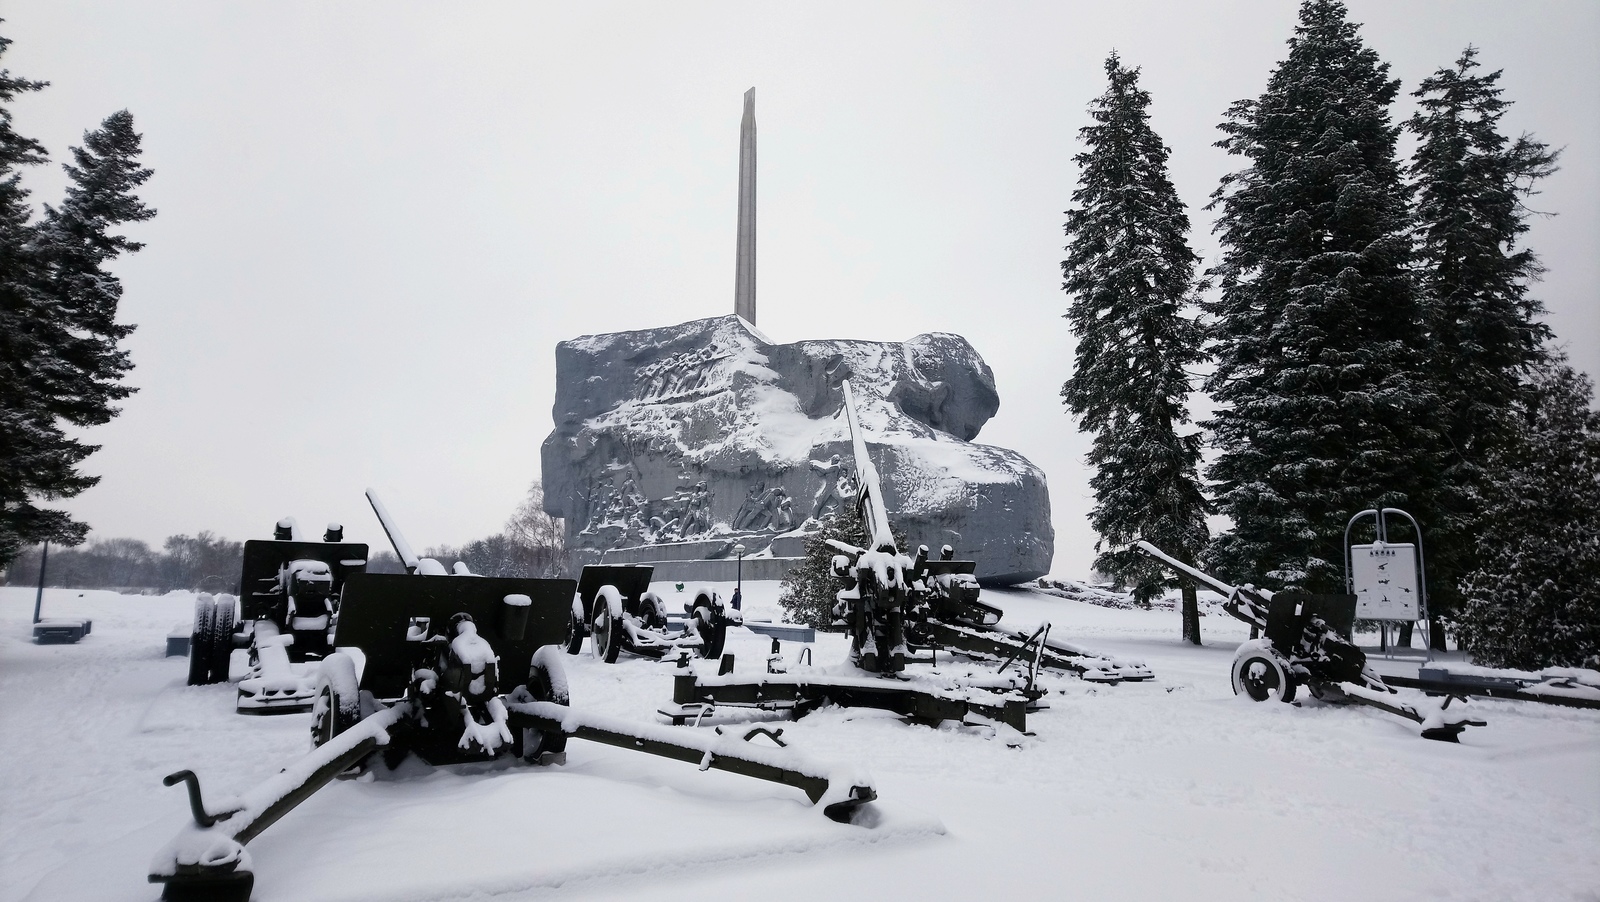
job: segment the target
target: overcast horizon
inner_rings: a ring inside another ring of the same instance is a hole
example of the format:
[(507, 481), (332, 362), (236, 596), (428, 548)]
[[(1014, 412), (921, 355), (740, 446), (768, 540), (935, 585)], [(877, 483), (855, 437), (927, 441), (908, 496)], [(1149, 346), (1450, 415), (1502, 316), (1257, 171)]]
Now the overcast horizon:
[[(1059, 269), (1086, 105), (1104, 90), (1103, 60), (1114, 49), (1141, 74), (1204, 267), (1218, 261), (1208, 195), (1243, 162), (1212, 146), (1228, 105), (1261, 94), (1293, 31), (1297, 2), (1043, 4), (586, 5), (142, 2), (11, 0), (0, 33), (14, 41), (0, 66), (52, 86), (13, 102), (14, 129), (45, 144), (53, 160), (23, 175), (36, 203), (59, 203), (68, 148), (113, 111), (130, 109), (155, 174), (140, 195), (159, 215), (127, 233), (148, 247), (118, 264), (137, 392), (112, 423), (82, 433), (101, 448), (82, 467), (102, 483), (60, 506), (92, 525), (91, 539), (213, 532), (234, 540), (261, 538), (286, 514), (311, 528), (339, 519), (351, 540), (389, 548), (361, 493), (377, 487), (413, 546), (456, 545), (497, 532), (539, 474), (539, 446), (551, 430), (555, 342), (588, 334), (646, 328), (732, 313), (739, 125), (744, 91), (754, 85), (759, 136), (757, 328), (777, 343), (816, 338), (902, 340), (930, 330), (963, 334), (994, 369), (1001, 409), (976, 440), (1017, 450), (1046, 472), (1057, 534), (1054, 574), (1086, 577), (1095, 544), (1083, 437), (1057, 397), (1073, 361)], [(1409, 118), (1418, 82), (1475, 44), (1485, 71), (1504, 69), (1505, 132), (1528, 133), (1562, 151), (1559, 173), (1542, 182), (1527, 242), (1548, 270), (1534, 291), (1575, 367), (1600, 376), (1600, 4), (1346, 0), (1364, 40), (1403, 82), (1393, 121)]]

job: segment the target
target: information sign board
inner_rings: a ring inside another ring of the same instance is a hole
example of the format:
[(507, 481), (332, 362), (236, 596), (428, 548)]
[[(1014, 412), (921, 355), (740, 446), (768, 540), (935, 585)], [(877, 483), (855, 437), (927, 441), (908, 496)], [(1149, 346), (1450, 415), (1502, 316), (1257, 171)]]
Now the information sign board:
[(1413, 621), (1420, 618), (1416, 546), (1410, 543), (1392, 544), (1378, 542), (1373, 544), (1351, 546), (1353, 592), (1357, 599), (1356, 616), (1361, 619), (1378, 620)]

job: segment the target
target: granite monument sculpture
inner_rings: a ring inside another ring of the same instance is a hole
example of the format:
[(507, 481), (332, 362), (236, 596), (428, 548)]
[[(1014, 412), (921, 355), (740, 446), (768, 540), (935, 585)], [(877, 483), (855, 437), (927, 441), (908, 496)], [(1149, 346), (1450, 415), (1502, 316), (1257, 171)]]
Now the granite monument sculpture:
[(923, 334), (902, 342), (843, 340), (773, 343), (737, 314), (666, 327), (588, 336), (558, 343), (555, 428), (541, 448), (546, 511), (566, 520), (569, 544), (583, 563), (608, 550), (683, 543), (690, 558), (727, 556), (737, 540), (750, 556), (795, 556), (818, 517), (855, 501), (839, 383), (852, 379), (869, 448), (884, 482), (885, 500), (911, 544), (952, 545), (978, 564), (977, 578), (988, 583), (1016, 583), (1048, 573), (1054, 548), (1048, 494), (1043, 472), (1016, 452), (972, 442), (1000, 404), (991, 370), (965, 339), (948, 333)]

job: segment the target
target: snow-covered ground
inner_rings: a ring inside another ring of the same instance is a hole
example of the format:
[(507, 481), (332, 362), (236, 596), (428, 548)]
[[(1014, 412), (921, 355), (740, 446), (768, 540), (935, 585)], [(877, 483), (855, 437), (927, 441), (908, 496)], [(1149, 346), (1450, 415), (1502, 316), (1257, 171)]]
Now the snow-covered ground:
[[(1146, 660), (1158, 674), (1155, 683), (1096, 688), (1071, 679), (1053, 680), (1052, 709), (1028, 717), (1034, 736), (1017, 749), (968, 730), (909, 726), (879, 712), (827, 709), (786, 727), (784, 736), (816, 760), (863, 764), (877, 779), (874, 827), (833, 824), (790, 788), (576, 741), (563, 768), (442, 769), (401, 780), (333, 783), (251, 843), (259, 902), (331, 900), (704, 899), (1274, 899), (1600, 900), (1600, 712), (1495, 700), (1473, 701), (1490, 725), (1466, 732), (1460, 745), (1423, 741), (1407, 722), (1372, 710), (1248, 703), (1231, 696), (1226, 670), (1243, 628), (1225, 617), (1204, 617), (1205, 648), (1182, 646), (1174, 611), (1109, 610), (1026, 591), (984, 592), (1019, 628), (1049, 618), (1056, 634), (1103, 652)], [(306, 749), (309, 715), (236, 716), (231, 686), (185, 687), (183, 659), (162, 657), (165, 633), (191, 616), (191, 596), (141, 597), (47, 589), (46, 616), (92, 616), (94, 632), (77, 646), (35, 646), (28, 640), (33, 591), (0, 588), (0, 901), (155, 900), (160, 888), (144, 881), (149, 859), (189, 817), (183, 791), (160, 785), (170, 771), (194, 769), (211, 797), (238, 792), (271, 775)], [(646, 721), (671, 696), (670, 666), (638, 659), (604, 666), (585, 655), (566, 659), (575, 706)], [(736, 629), (728, 642), (741, 668), (762, 669), (769, 641)], [(747, 616), (776, 616), (776, 584), (746, 584)], [(815, 643), (817, 664), (842, 660), (845, 640), (828, 634)]]

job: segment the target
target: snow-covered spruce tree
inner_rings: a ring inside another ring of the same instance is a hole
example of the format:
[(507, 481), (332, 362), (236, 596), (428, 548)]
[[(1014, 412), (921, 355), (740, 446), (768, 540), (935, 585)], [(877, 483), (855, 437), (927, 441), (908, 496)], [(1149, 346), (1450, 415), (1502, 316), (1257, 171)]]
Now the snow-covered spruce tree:
[(64, 203), (35, 223), (19, 180), (18, 167), (44, 162), (43, 147), (14, 133), (6, 105), (16, 94), (44, 87), (0, 71), (0, 566), (13, 557), (24, 544), (51, 541), (69, 545), (81, 542), (89, 527), (59, 511), (39, 507), (35, 502), (75, 496), (99, 480), (78, 471), (78, 465), (97, 448), (65, 434), (64, 425), (83, 427), (106, 423), (120, 411), (112, 405), (133, 391), (119, 382), (133, 365), (118, 344), (133, 328), (115, 322), (121, 282), (104, 267), (114, 259), (141, 247), (111, 230), (155, 215), (133, 193), (152, 173), (138, 165), (139, 137), (126, 110), (109, 116), (98, 130), (86, 133), (84, 147), (72, 149), (73, 163), (64, 167), (71, 180)]
[(1217, 367), (1206, 384), (1221, 409), (1208, 423), (1220, 454), (1208, 472), (1233, 530), (1214, 541), (1207, 556), (1223, 575), (1237, 581), (1326, 592), (1342, 590), (1342, 536), (1348, 517), (1363, 509), (1389, 505), (1411, 511), (1427, 530), (1433, 521), (1438, 438), (1424, 365), (1424, 312), (1412, 280), (1407, 191), (1396, 156), (1397, 131), (1388, 112), (1399, 88), (1336, 0), (1305, 0), (1286, 59), (1275, 68), (1261, 97), (1237, 102), (1228, 111), (1218, 146), (1247, 160), (1246, 168), (1224, 177), (1213, 197), (1224, 256), (1210, 274), (1221, 290), (1207, 305)]
[(1537, 669), (1547, 666), (1580, 666), (1588, 656), (1600, 654), (1600, 469), (1600, 415), (1591, 410), (1592, 384), (1556, 354), (1534, 372), (1515, 408), (1517, 431), (1510, 441), (1498, 444), (1487, 454), (1486, 467), (1496, 476), (1486, 489), (1473, 567), (1462, 580), (1463, 605), (1456, 616), (1457, 639), (1483, 665)]
[(832, 574), (831, 563), (834, 555), (841, 553), (826, 542), (833, 539), (858, 547), (865, 547), (870, 541), (862, 518), (857, 515), (853, 506), (847, 505), (822, 519), (820, 529), (806, 539), (804, 559), (784, 576), (780, 586), (779, 604), (789, 622), (824, 630), (833, 630), (833, 611), (839, 586)]
[[(20, 181), (22, 167), (42, 164), (48, 156), (40, 143), (14, 132), (9, 105), (18, 95), (42, 89), (47, 84), (14, 77), (9, 70), (0, 70), (0, 569), (17, 556), (22, 546), (50, 538), (73, 537), (70, 518), (60, 512), (39, 509), (32, 504), (36, 492), (55, 486), (72, 486), (70, 466), (53, 457), (54, 436), (39, 421), (30, 399), (40, 381), (39, 362), (50, 360), (52, 330), (41, 328), (46, 300), (39, 291), (41, 276), (34, 246), (33, 211)], [(0, 56), (11, 42), (0, 36)]]
[(1528, 136), (1507, 139), (1497, 125), (1510, 102), (1501, 99), (1500, 72), (1478, 73), (1477, 50), (1468, 46), (1452, 68), (1441, 68), (1414, 91), (1421, 109), (1406, 123), (1420, 141), (1412, 159), (1419, 282), (1428, 311), (1431, 363), (1445, 434), (1440, 514), (1427, 537), (1430, 607), (1446, 612), (1457, 605), (1456, 581), (1469, 566), (1474, 536), (1480, 535), (1484, 484), (1495, 477), (1486, 469), (1488, 456), (1516, 432), (1512, 409), (1527, 371), (1538, 359), (1549, 329), (1536, 320), (1543, 308), (1528, 292), (1540, 269), (1533, 251), (1515, 245), (1528, 228), (1525, 201), (1538, 179), (1554, 171), (1557, 154)]
[[(1128, 545), (1144, 538), (1189, 563), (1207, 544), (1206, 505), (1198, 474), (1200, 435), (1178, 431), (1188, 421), (1187, 398), (1191, 388), (1186, 368), (1201, 360), (1202, 330), (1182, 312), (1191, 295), (1196, 257), (1187, 243), (1189, 220), (1167, 173), (1168, 149), (1151, 128), (1148, 113), (1150, 95), (1138, 86), (1139, 70), (1126, 68), (1114, 52), (1105, 62), (1108, 90), (1089, 105), (1092, 124), (1079, 131), (1085, 149), (1074, 157), (1081, 174), (1065, 227), (1068, 240), (1063, 289), (1073, 298), (1066, 316), (1077, 339), (1074, 372), (1060, 393), (1082, 428), (1095, 436), (1087, 460), (1095, 472), (1090, 481), (1097, 502), (1089, 517), (1100, 538), (1095, 566), (1146, 604), (1169, 584), (1164, 568)], [(1198, 608), (1192, 583), (1183, 580), (1183, 638), (1200, 643)]]

